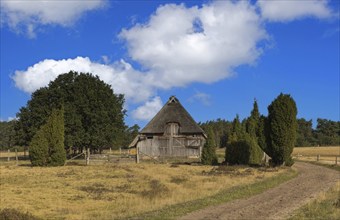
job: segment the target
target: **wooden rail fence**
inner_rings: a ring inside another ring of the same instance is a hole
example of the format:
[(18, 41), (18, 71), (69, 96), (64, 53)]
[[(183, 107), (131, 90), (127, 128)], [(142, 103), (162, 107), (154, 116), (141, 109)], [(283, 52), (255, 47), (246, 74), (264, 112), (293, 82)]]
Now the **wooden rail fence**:
[(306, 155), (296, 154), (298, 155), (294, 155), (293, 158), (304, 160), (313, 161), (322, 162), (330, 164), (340, 165), (340, 156), (328, 155), (319, 155), (321, 154), (315, 155)]

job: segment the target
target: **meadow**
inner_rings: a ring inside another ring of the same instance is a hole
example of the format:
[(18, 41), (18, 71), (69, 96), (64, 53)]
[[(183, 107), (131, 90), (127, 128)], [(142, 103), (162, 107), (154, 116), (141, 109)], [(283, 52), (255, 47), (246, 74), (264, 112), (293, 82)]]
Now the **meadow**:
[(23, 213), (27, 212), (44, 219), (108, 219), (127, 218), (133, 216), (137, 216), (173, 205), (208, 197), (234, 187), (244, 186), (265, 181), (273, 177), (280, 176), (291, 173), (291, 169), (285, 168), (279, 169), (267, 168), (231, 167), (220, 168), (208, 166), (146, 163), (136, 164), (110, 164), (83, 166), (79, 165), (69, 165), (62, 167), (32, 167), (26, 162), (21, 162), (17, 167), (14, 162), (2, 162), (0, 166), (1, 177), (0, 182), (0, 209), (13, 208)]
[[(225, 196), (234, 199), (244, 196), (250, 196), (251, 192), (244, 193), (243, 189), (254, 189), (258, 194), (266, 188), (260, 190), (255, 188), (266, 182), (283, 177), (282, 182), (293, 177), (291, 168), (254, 168), (243, 166), (221, 167), (181, 164), (155, 164), (149, 161), (138, 164), (133, 163), (121, 164), (114, 163), (102, 164), (92, 164), (85, 166), (82, 160), (75, 162), (69, 161), (65, 167), (31, 167), (29, 161), (20, 161), (18, 166), (14, 160), (1, 160), (0, 165), (0, 210), (7, 208), (13, 208), (23, 213), (28, 212), (43, 219), (49, 218), (58, 219), (117, 219), (141, 216), (159, 215), (164, 210), (186, 214), (193, 207), (197, 208), (196, 200), (201, 202), (202, 206), (226, 201)], [(334, 159), (334, 155), (338, 155), (339, 147), (304, 147), (294, 148), (293, 155), (299, 155), (299, 160), (309, 157), (315, 159), (317, 154)], [(220, 162), (223, 160), (225, 149), (217, 149)], [(4, 159), (8, 156), (14, 157), (15, 153), (2, 152), (0, 156)], [(224, 195), (222, 200), (210, 203), (218, 195)], [(237, 191), (238, 196), (232, 195), (231, 191), (235, 192), (236, 187), (241, 190)], [(192, 207), (181, 209), (185, 203), (190, 204)], [(106, 152), (109, 153), (118, 154), (122, 152)], [(169, 214), (165, 212), (164, 217)]]

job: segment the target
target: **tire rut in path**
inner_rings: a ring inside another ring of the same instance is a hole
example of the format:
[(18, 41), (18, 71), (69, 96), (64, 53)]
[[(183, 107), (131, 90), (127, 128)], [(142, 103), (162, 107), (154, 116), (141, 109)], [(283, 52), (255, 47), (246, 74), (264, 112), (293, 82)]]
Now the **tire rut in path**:
[(291, 216), (292, 212), (314, 198), (322, 191), (324, 191), (335, 185), (340, 179), (340, 172), (333, 170), (324, 167), (301, 162), (296, 162), (293, 167), (297, 169), (299, 173), (297, 177), (274, 188), (267, 190), (262, 193), (249, 198), (236, 200), (216, 206), (209, 207), (189, 213), (189, 214), (178, 219), (184, 220), (217, 219), (243, 219), (247, 220), (254, 219), (284, 219)]

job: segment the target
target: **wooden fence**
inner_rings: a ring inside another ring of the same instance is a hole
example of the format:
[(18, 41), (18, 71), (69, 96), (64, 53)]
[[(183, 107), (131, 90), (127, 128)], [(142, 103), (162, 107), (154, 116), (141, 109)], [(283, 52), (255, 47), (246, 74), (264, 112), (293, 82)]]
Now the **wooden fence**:
[[(88, 150), (82, 152), (76, 155), (75, 155), (67, 160), (66, 164), (70, 162), (75, 162), (88, 165), (91, 164), (115, 163), (125, 163), (136, 162), (136, 155), (131, 155), (129, 151), (120, 149), (115, 151), (111, 151), (111, 149), (106, 151), (102, 154), (90, 154), (89, 148)], [(29, 160), (29, 156), (28, 151), (20, 152), (16, 150), (9, 150), (5, 151), (0, 151), (0, 162), (11, 162), (15, 161), (18, 166), (19, 160)]]
[(340, 165), (340, 156), (336, 155), (306, 155), (296, 154), (298, 155), (293, 155), (293, 158), (306, 161), (314, 161), (326, 164), (331, 164)]
[(29, 158), (28, 151), (26, 151), (20, 152), (15, 149), (15, 150), (0, 151), (0, 161), (16, 161), (17, 164), (19, 160), (28, 160)]

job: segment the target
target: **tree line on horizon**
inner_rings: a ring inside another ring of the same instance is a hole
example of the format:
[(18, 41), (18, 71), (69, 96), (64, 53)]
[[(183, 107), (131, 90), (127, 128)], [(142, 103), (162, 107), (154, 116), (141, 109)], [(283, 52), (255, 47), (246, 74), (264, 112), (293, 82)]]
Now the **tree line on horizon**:
[[(313, 121), (302, 118), (298, 118), (297, 121), (298, 125), (297, 132), (297, 137), (295, 147), (329, 146), (340, 146), (340, 121), (336, 121), (320, 118), (317, 119), (315, 129), (313, 126)], [(204, 122), (200, 122), (198, 123), (206, 133), (210, 127), (212, 131), (211, 134), (213, 136), (214, 142), (217, 148), (225, 148), (227, 145), (228, 137), (232, 132), (234, 120), (240, 121), (241, 127), (244, 129), (246, 128), (246, 118), (241, 121), (240, 120), (238, 115), (231, 121), (219, 118), (215, 120), (211, 120)], [(27, 143), (22, 143), (16, 135), (15, 127), (17, 122), (15, 119), (10, 121), (0, 121), (0, 150), (5, 150), (17, 147), (28, 146)], [(113, 148), (123, 147), (128, 145), (139, 132), (140, 127), (136, 124), (130, 127), (125, 125), (124, 130), (124, 137), (121, 142), (111, 146)]]
[(225, 163), (233, 165), (234, 164), (260, 165), (266, 162), (265, 154), (270, 157), (269, 163), (274, 166), (285, 164), (290, 167), (294, 162), (291, 156), (294, 147), (313, 146), (338, 146), (340, 139), (340, 122), (336, 122), (324, 119), (317, 119), (317, 125), (315, 130), (312, 126), (312, 120), (297, 119), (297, 109), (295, 101), (290, 95), (281, 93), (268, 107), (268, 116), (261, 115), (258, 109), (257, 101), (255, 99), (250, 116), (240, 121), (238, 114), (231, 122), (220, 119), (199, 124), (208, 135), (208, 139), (203, 149), (202, 156), (202, 162), (205, 164), (217, 164), (216, 147), (225, 148)]
[[(307, 120), (304, 118), (297, 118), (297, 136), (295, 144), (295, 147), (304, 147), (327, 146), (340, 146), (340, 121), (334, 121), (326, 119), (320, 118), (317, 119), (317, 124), (314, 129), (312, 120)], [(226, 148), (228, 141), (228, 137), (232, 132), (233, 128), (233, 124), (235, 120), (240, 122), (242, 129), (245, 130), (247, 125), (247, 118), (241, 120), (237, 114), (234, 119), (231, 121), (224, 119), (219, 118), (215, 120), (209, 120), (205, 122), (200, 122), (198, 123), (206, 133), (211, 127), (214, 140), (218, 148)], [(261, 121), (265, 117), (261, 114)]]

